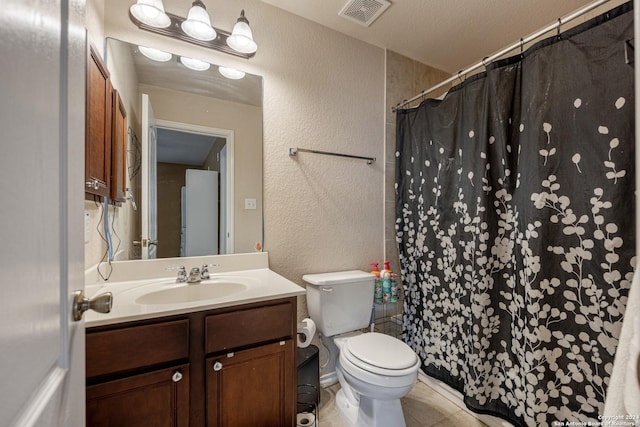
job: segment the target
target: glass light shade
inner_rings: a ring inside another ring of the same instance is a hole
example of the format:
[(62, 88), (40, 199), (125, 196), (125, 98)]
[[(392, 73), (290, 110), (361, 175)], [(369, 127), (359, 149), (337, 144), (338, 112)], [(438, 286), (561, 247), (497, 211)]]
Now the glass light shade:
[(152, 60), (160, 62), (167, 62), (172, 58), (172, 54), (164, 51), (153, 48), (142, 46), (138, 46), (138, 50), (146, 57)]
[(197, 71), (205, 71), (209, 69), (210, 68), (210, 64), (206, 62), (191, 58), (185, 57), (180, 57), (180, 62), (185, 66), (190, 69)]
[(199, 1), (195, 1), (188, 13), (187, 19), (181, 25), (182, 30), (188, 35), (193, 38), (204, 41), (209, 41), (215, 39), (217, 35), (216, 31), (212, 28), (209, 16), (203, 4)]
[(137, 0), (136, 4), (135, 4), (130, 7), (130, 13), (138, 20), (147, 25), (158, 28), (165, 28), (170, 26), (171, 20), (165, 12), (162, 0)]
[(233, 49), (242, 53), (253, 53), (257, 51), (257, 44), (253, 41), (252, 32), (248, 21), (244, 16), (244, 11), (242, 11), (240, 18), (238, 18), (237, 22), (234, 26), (232, 33), (227, 39), (227, 44)]
[(236, 69), (225, 67), (220, 66), (219, 71), (224, 77), (235, 80), (242, 79), (245, 75), (246, 73), (242, 71)]

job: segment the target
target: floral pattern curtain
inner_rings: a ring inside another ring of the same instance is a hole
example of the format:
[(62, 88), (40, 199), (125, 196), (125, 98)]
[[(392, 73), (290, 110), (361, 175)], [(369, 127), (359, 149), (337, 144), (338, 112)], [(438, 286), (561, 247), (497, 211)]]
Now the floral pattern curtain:
[(426, 100), (417, 108), (397, 112), (396, 227), (404, 288), (404, 340), (420, 355), (423, 371), (462, 392), (466, 405), (474, 411), (500, 416), (519, 426), (567, 425), (567, 421), (595, 422), (603, 407), (634, 267), (634, 122), (633, 67), (625, 62), (625, 46), (633, 36), (631, 4), (626, 4), (567, 32), (534, 45), (522, 55), (489, 65), (486, 73), (470, 78), (450, 91), (442, 101)]

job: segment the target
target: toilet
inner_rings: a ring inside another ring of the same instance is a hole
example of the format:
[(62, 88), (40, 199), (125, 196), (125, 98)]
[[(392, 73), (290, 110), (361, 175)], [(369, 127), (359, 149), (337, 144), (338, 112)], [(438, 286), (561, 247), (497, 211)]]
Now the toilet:
[(403, 342), (391, 336), (374, 332), (363, 333), (359, 330), (370, 326), (373, 304), (374, 276), (367, 272), (353, 270), (349, 271), (304, 275), (303, 280), (308, 284), (306, 288), (307, 304), (310, 317), (315, 322), (323, 344), (327, 347), (329, 354), (320, 379), (321, 386), (325, 387), (339, 382), (341, 387), (336, 396), (336, 406), (339, 413), (350, 426), (375, 427), (406, 426), (400, 401), (415, 385), (421, 362), (413, 350)]

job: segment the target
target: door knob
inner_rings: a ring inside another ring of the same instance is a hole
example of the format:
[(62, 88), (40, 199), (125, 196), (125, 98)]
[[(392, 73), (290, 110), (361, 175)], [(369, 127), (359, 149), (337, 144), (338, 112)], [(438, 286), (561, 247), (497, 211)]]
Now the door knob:
[(111, 292), (101, 294), (90, 299), (85, 297), (83, 291), (79, 290), (74, 293), (74, 300), (72, 309), (74, 321), (78, 321), (81, 319), (84, 312), (90, 309), (102, 313), (108, 313), (111, 311), (113, 300), (113, 296)]
[(221, 370), (223, 366), (221, 362), (217, 361), (216, 361), (213, 366), (214, 371), (219, 371)]

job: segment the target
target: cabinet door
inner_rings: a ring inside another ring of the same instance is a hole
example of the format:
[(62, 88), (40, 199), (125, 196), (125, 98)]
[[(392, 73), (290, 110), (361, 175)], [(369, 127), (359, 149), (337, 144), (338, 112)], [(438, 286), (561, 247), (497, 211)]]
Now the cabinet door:
[(267, 427), (295, 425), (294, 399), (295, 395), (295, 365), (293, 340), (284, 341), (207, 359), (206, 368), (206, 393), (207, 427), (222, 426), (228, 427), (261, 426)]
[(108, 196), (108, 184), (110, 177), (111, 151), (111, 131), (112, 127), (111, 118), (111, 105), (112, 89), (108, 71), (95, 49), (90, 46), (87, 64), (86, 95), (86, 115), (85, 152), (85, 192), (90, 195)]
[(111, 149), (112, 147), (111, 170), (110, 199), (120, 202), (124, 202), (126, 195), (126, 157), (127, 129), (126, 110), (117, 90), (113, 90), (112, 103), (112, 128)]
[(156, 426), (187, 427), (189, 423), (189, 364), (176, 367), (160, 370), (103, 383), (87, 387), (87, 426), (94, 427), (141, 427)]

